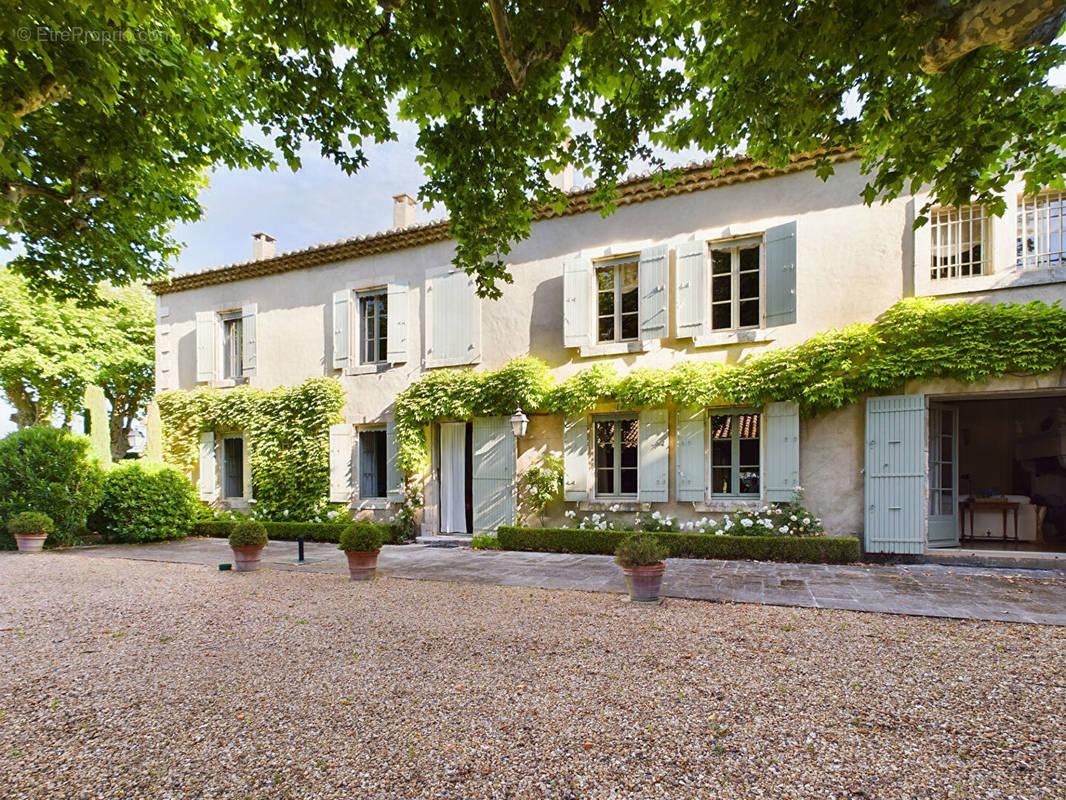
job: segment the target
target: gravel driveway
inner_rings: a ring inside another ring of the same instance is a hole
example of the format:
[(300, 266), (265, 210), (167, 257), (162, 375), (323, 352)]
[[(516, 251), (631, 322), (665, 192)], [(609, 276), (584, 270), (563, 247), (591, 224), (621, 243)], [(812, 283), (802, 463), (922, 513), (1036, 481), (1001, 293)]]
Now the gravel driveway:
[(796, 798), (1066, 798), (1066, 628), (671, 600), (653, 611), (630, 608), (615, 595), (391, 579), (358, 586), (338, 576), (269, 571), (240, 576), (195, 566), (87, 558), (2, 554), (0, 572), (0, 798)]

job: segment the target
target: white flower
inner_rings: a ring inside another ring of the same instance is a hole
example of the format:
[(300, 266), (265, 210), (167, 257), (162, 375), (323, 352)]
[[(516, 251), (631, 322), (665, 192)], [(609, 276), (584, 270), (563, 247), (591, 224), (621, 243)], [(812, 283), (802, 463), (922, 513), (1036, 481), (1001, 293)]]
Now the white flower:
[(802, 523), (805, 525), (809, 525), (811, 521), (809, 517), (805, 517), (804, 519), (803, 517)]
[(752, 520), (748, 518), (744, 518), (740, 520), (740, 524), (746, 528), (750, 528), (753, 524)]
[(568, 518), (573, 520), (576, 516), (576, 512), (573, 510), (568, 510), (563, 514)]
[(327, 516), (331, 519), (335, 519), (339, 516), (339, 512), (336, 510), (332, 510), (328, 512)]
[(793, 514), (793, 515), (790, 516), (790, 520), (793, 521), (797, 521), (797, 516)]
[(659, 511), (655, 511), (652, 515), (652, 519), (659, 520), (663, 517)]
[(788, 533), (789, 529), (788, 525), (783, 525), (778, 529), (779, 533), (784, 534)]

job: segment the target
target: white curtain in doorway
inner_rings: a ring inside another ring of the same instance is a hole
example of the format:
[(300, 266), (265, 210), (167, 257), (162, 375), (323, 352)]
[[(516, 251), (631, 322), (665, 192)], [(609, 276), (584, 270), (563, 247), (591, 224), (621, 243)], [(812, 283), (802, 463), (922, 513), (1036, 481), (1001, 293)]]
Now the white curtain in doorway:
[(466, 522), (466, 497), (465, 484), (466, 462), (466, 423), (441, 423), (440, 428), (440, 515), (442, 533), (468, 533)]

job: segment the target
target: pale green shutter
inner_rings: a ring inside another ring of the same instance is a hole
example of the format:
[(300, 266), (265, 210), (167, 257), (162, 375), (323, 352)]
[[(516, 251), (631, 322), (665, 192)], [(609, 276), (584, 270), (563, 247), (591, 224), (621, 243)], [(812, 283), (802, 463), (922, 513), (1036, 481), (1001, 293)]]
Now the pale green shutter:
[(217, 315), (213, 312), (196, 312), (196, 382), (209, 382), (215, 379), (216, 363), (216, 329), (218, 325)]
[(329, 450), (330, 502), (348, 503), (351, 499), (352, 493), (353, 447), (353, 427), (346, 422), (329, 426)]
[(515, 507), (516, 442), (508, 417), (474, 418), (472, 425), (473, 471), (472, 479), (473, 523), (475, 532), (480, 533), (495, 531), (500, 525), (514, 524)]
[(351, 333), (350, 329), (351, 319), (351, 291), (346, 289), (333, 292), (332, 298), (332, 364), (334, 369), (345, 369), (351, 361)]
[(406, 362), (409, 358), (408, 331), (407, 321), (409, 308), (408, 287), (407, 283), (389, 283), (387, 289), (387, 353), (389, 362), (394, 364)]
[(677, 501), (701, 502), (706, 498), (706, 485), (705, 412), (703, 408), (678, 409), (676, 416), (676, 451)]
[(796, 221), (768, 229), (765, 233), (766, 291), (766, 326), (770, 327), (780, 325), (796, 323), (796, 264), (797, 260)]
[(399, 465), (399, 445), (396, 435), (396, 422), (390, 419), (386, 424), (386, 485), (387, 501), (392, 502), (402, 502), (405, 494), (405, 476)]
[(668, 336), (668, 309), (669, 251), (667, 246), (662, 245), (645, 249), (640, 255), (639, 267), (640, 323), (640, 339), (645, 340), (658, 339)]
[(925, 416), (924, 396), (920, 394), (868, 398), (866, 404), (865, 520), (864, 540), (866, 552), (919, 554), (924, 551), (924, 483), (925, 477), (923, 451)]
[(703, 334), (707, 298), (706, 289), (707, 283), (705, 258), (706, 244), (703, 240), (696, 242), (683, 242), (676, 247), (676, 316), (677, 334), (679, 338), (695, 337)]
[(797, 404), (790, 402), (777, 402), (766, 405), (764, 419), (765, 465), (763, 469), (763, 478), (765, 489), (765, 499), (769, 502), (788, 502), (800, 485), (799, 474), (799, 413)]
[(430, 306), (431, 323), (426, 342), (427, 360), (437, 366), (458, 365), (474, 363), (480, 358), (480, 311), (474, 280), (463, 271), (451, 271), (445, 274), (439, 274), (427, 280), (427, 301)]
[(669, 486), (668, 474), (669, 468), (669, 439), (668, 412), (664, 409), (643, 410), (639, 416), (639, 501), (644, 502), (667, 502)]
[(572, 502), (586, 501), (588, 496), (589, 461), (588, 442), (588, 429), (587, 416), (582, 415), (567, 415), (564, 420), (563, 442), (564, 446), (564, 500)]
[(242, 361), (241, 372), (243, 376), (255, 376), (257, 368), (257, 304), (250, 304), (243, 307), (241, 315), (242, 323)]
[(215, 436), (213, 432), (203, 432), (200, 439), (200, 452), (198, 482), (200, 500), (210, 502), (216, 500), (218, 495), (217, 466), (215, 447)]
[(591, 262), (586, 258), (575, 258), (564, 261), (563, 287), (564, 297), (563, 317), (564, 329), (564, 347), (580, 347), (591, 343), (591, 329), (589, 309), (589, 296), (592, 279), (591, 274)]

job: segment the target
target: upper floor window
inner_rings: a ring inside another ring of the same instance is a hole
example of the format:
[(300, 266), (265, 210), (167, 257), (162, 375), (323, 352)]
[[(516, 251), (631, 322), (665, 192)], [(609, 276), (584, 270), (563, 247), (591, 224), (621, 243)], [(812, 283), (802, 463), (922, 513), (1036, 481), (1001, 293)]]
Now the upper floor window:
[(603, 419), (597, 419), (594, 424), (596, 495), (600, 497), (635, 497), (638, 492), (639, 440), (640, 436), (638, 416), (620, 416)]
[(724, 245), (711, 245), (711, 329), (716, 330), (756, 327), (760, 325), (760, 299), (761, 291), (760, 256), (760, 241), (748, 241)]
[(935, 209), (930, 215), (931, 237), (931, 278), (935, 280), (980, 275), (989, 272), (984, 261), (987, 250), (988, 225), (984, 207), (976, 205)]
[(597, 342), (611, 342), (635, 340), (639, 338), (639, 264), (635, 258), (596, 266), (597, 308)]
[(243, 376), (243, 366), (244, 336), (242, 314), (239, 310), (221, 314), (223, 341), (223, 379), (235, 379)]
[(1035, 196), (1019, 197), (1017, 225), (1017, 267), (1022, 270), (1051, 268), (1066, 265), (1066, 238), (1063, 231), (1063, 205), (1066, 194), (1060, 191), (1048, 191)]
[(711, 494), (730, 496), (759, 496), (761, 467), (760, 448), (761, 414), (753, 412), (743, 413), (715, 414), (711, 415)]
[(388, 360), (387, 329), (387, 292), (382, 290), (359, 294), (359, 304), (361, 340), (360, 362), (364, 364), (379, 363)]

